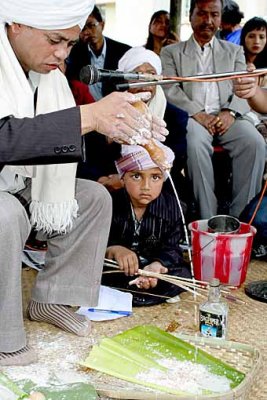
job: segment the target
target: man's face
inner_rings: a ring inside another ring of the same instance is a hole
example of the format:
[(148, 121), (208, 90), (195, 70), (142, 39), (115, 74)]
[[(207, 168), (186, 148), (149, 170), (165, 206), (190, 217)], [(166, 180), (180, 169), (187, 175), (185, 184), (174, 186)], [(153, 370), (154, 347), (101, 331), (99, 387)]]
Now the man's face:
[(89, 16), (83, 29), (81, 33), (80, 34), (80, 38), (83, 42), (92, 46), (99, 44), (103, 42), (103, 34), (104, 24), (103, 20), (102, 22), (97, 21), (95, 17), (91, 16)]
[(200, 45), (204, 45), (204, 44), (209, 42), (215, 34), (220, 25), (221, 21), (221, 16), (222, 6), (220, 0), (204, 0), (198, 2), (195, 7), (190, 17), (190, 20), (194, 35), (195, 38)]
[(20, 24), (15, 23), (8, 27), (8, 35), (10, 43), (15, 53), (17, 58), (25, 72), (33, 71), (46, 74), (52, 70), (57, 69), (68, 56), (72, 47), (78, 39), (80, 31), (80, 27), (76, 26), (71, 28), (59, 30), (43, 30), (30, 27)]
[[(156, 73), (156, 71), (154, 67), (149, 63), (144, 63), (139, 66), (135, 68), (133, 72), (143, 73), (147, 73), (155, 75)], [(146, 92), (150, 92), (151, 94), (151, 98), (147, 101), (150, 102), (155, 95), (156, 91), (156, 86), (154, 85), (155, 86), (151, 85), (153, 86), (148, 86), (136, 88), (133, 88), (129, 90), (132, 93)]]

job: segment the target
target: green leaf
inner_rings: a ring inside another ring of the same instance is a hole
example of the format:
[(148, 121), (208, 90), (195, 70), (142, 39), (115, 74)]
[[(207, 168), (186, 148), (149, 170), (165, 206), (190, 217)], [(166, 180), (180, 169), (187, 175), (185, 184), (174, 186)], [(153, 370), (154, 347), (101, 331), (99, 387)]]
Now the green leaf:
[(45, 386), (46, 387), (37, 386), (31, 381), (20, 381), (26, 391), (29, 393), (33, 391), (40, 392), (44, 394), (46, 399), (53, 400), (62, 400), (64, 399), (69, 400), (96, 400), (99, 398), (93, 386), (89, 384), (85, 383), (79, 383)]
[(22, 390), (12, 381), (5, 375), (1, 373), (0, 374), (0, 386), (4, 386), (3, 387), (8, 389), (14, 394), (18, 396), (18, 398), (16, 399), (20, 400), (28, 397), (28, 394)]
[(190, 344), (170, 334), (165, 332), (154, 326), (147, 326), (143, 325), (126, 331), (111, 338), (102, 340), (99, 345), (93, 347), (89, 355), (85, 361), (80, 364), (111, 375), (126, 380), (173, 394), (182, 394), (182, 392), (175, 389), (165, 387), (161, 385), (149, 382), (141, 382), (140, 379), (135, 377), (139, 374), (148, 371), (152, 368), (163, 371), (168, 370), (157, 363), (161, 359), (176, 359), (180, 361), (192, 361), (207, 366), (211, 372), (217, 375), (226, 376), (231, 382), (231, 387), (233, 388), (239, 385), (246, 376), (227, 364)]
[(245, 376), (245, 375), (229, 365), (192, 345), (154, 326), (138, 326), (114, 337), (113, 339), (122, 345), (127, 347), (152, 359), (157, 360), (161, 358), (175, 358), (181, 361), (193, 361), (200, 364), (209, 366), (209, 370), (213, 373), (218, 375), (225, 376), (232, 381), (231, 387), (235, 387), (241, 383)]

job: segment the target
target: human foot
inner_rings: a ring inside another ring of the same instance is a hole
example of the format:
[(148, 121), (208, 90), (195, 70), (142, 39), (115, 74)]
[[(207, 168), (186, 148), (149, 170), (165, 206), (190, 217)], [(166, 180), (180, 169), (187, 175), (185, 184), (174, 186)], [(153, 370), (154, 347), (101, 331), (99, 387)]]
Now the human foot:
[(65, 331), (75, 334), (79, 336), (88, 336), (91, 331), (91, 323), (89, 319), (84, 316), (78, 314), (73, 311), (69, 306), (63, 305), (41, 303), (31, 300), (28, 307), (27, 311), (29, 319), (33, 321), (46, 322), (54, 325), (60, 328)]

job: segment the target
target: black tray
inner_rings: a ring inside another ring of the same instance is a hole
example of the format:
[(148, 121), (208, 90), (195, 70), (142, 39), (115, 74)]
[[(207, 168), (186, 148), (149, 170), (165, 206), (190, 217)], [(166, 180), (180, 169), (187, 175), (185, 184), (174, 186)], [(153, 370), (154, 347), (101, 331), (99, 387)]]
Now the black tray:
[(245, 293), (250, 297), (256, 300), (263, 302), (267, 302), (267, 281), (261, 280), (263, 281), (255, 281), (248, 284), (245, 288)]

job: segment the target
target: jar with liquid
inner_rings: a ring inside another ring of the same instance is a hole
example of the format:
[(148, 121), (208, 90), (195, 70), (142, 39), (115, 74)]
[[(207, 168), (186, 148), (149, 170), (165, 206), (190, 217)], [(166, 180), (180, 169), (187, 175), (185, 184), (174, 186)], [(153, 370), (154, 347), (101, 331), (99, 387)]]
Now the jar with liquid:
[(199, 306), (199, 327), (201, 336), (206, 337), (214, 337), (224, 339), (226, 339), (227, 333), (228, 306), (221, 298), (220, 287), (220, 280), (215, 278), (210, 281), (209, 287), (208, 300)]

